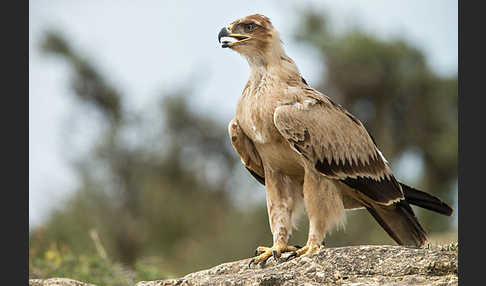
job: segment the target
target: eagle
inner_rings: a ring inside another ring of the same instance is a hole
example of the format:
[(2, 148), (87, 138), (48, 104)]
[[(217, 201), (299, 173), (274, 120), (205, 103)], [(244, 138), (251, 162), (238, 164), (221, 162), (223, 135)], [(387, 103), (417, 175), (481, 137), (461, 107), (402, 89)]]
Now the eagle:
[[(310, 87), (301, 75), (296, 64), (284, 51), (280, 37), (267, 16), (255, 14), (234, 21), (219, 32), (218, 39), (223, 48), (229, 48), (246, 58), (250, 67), (249, 78), (238, 101), (235, 117), (229, 123), (228, 130), (231, 143), (246, 168), (255, 179), (265, 186), (268, 217), (273, 239), (272, 247), (258, 247), (248, 266), (255, 264), (264, 265), (269, 258), (279, 259), (282, 253), (290, 252), (289, 258), (318, 253), (323, 247), (326, 233), (345, 223), (345, 210), (366, 209), (379, 224), (397, 244), (414, 247), (422, 247), (427, 240), (426, 232), (419, 222), (410, 205), (414, 205), (449, 216), (453, 214), (453, 209), (439, 198), (400, 182), (394, 177), (388, 162), (378, 148), (374, 140), (361, 121), (326, 95)], [(308, 238), (304, 248), (287, 244), (303, 204), (309, 220)]]

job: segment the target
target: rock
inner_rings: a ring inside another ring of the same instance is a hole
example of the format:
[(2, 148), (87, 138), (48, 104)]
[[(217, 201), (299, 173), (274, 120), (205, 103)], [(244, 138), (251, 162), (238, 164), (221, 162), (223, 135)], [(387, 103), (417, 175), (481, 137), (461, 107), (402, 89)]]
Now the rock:
[[(288, 254), (283, 256), (280, 263), (271, 258), (265, 267), (253, 266), (249, 270), (248, 265), (250, 258), (238, 261), (221, 264), (212, 268), (192, 273), (180, 278), (154, 281), (140, 281), (135, 286), (170, 286), (211, 285), (236, 286), (245, 285), (273, 286), (300, 285), (310, 286), (315, 285), (340, 285), (357, 286), (390, 285), (398, 286), (411, 285), (458, 285), (458, 250), (457, 243), (446, 246), (440, 246), (432, 248), (411, 248), (399, 246), (355, 246), (323, 249), (320, 253), (307, 257), (298, 257), (287, 262), (283, 261)], [(50, 279), (29, 279), (29, 286), (96, 286), (65, 278), (52, 278)]]
[[(181, 278), (153, 281), (140, 281), (135, 286), (164, 286), (213, 285), (222, 285), (226, 286), (247, 285), (273, 286), (280, 285), (347, 285), (351, 286), (374, 285), (458, 285), (458, 278), (457, 243), (453, 247), (427, 248), (411, 248), (399, 246), (357, 246), (333, 248), (325, 248), (320, 253), (307, 257), (296, 258), (286, 262), (276, 262), (271, 258), (265, 267), (255, 266), (248, 268), (249, 259), (226, 263), (204, 270), (189, 274)], [(286, 256), (281, 257), (282, 261)]]
[(48, 279), (30, 279), (29, 282), (29, 286), (94, 286), (96, 285), (86, 283), (66, 278), (52, 278)]

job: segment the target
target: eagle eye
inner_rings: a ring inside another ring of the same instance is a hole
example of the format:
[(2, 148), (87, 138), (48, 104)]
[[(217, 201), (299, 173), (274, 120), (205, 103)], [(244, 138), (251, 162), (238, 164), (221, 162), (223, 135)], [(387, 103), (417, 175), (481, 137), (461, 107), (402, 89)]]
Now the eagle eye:
[(249, 32), (253, 31), (256, 27), (256, 24), (254, 23), (247, 23), (245, 24), (244, 25), (244, 31), (248, 33)]

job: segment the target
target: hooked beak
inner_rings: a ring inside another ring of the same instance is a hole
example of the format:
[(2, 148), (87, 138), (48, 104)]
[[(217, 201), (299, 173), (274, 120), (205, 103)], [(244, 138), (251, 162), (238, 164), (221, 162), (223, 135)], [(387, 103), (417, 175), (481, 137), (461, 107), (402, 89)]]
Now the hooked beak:
[(222, 28), (218, 35), (218, 39), (219, 43), (222, 43), (222, 48), (229, 48), (236, 44), (237, 43), (245, 41), (249, 39), (250, 39), (250, 37), (246, 35), (234, 33), (231, 32), (231, 26), (227, 26), (227, 27)]

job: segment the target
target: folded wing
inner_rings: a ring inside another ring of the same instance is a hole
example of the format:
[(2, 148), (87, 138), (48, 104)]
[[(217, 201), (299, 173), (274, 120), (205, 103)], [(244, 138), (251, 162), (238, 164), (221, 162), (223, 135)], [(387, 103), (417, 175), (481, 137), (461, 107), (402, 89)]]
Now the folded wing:
[(363, 194), (379, 204), (388, 205), (404, 199), (403, 193), (400, 185), (394, 177), (386, 161), (361, 122), (339, 105), (332, 102), (329, 98), (310, 88), (303, 88), (301, 96), (297, 96), (297, 102), (279, 106), (274, 112), (274, 123), (276, 127), (294, 150), (304, 156), (315, 169), (326, 177), (340, 181)]
[(233, 119), (228, 126), (228, 130), (231, 141), (233, 147), (240, 157), (242, 162), (246, 168), (261, 184), (265, 184), (264, 174), (264, 170), (262, 162), (260, 157), (253, 143), (244, 133), (239, 126), (237, 120)]

